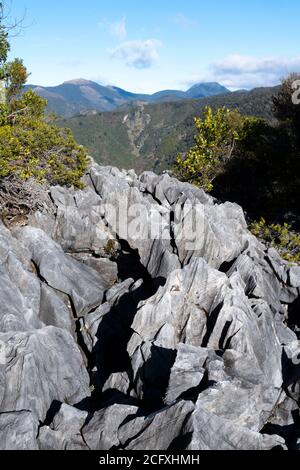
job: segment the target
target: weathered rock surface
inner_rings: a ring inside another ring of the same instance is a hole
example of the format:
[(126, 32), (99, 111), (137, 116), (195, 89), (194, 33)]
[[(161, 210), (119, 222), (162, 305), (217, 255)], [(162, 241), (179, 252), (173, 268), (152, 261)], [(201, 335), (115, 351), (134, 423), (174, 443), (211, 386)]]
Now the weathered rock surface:
[(48, 327), (30, 332), (0, 334), (0, 340), (5, 346), (5, 388), (1, 404), (1, 412), (6, 412), (27, 410), (32, 411), (39, 420), (43, 422), (51, 405), (54, 400), (64, 401), (70, 404), (76, 404), (89, 395), (89, 377), (83, 363), (83, 359), (78, 348), (71, 335), (63, 330), (52, 327)]
[(29, 411), (16, 411), (9, 413), (0, 413), (0, 427), (1, 431), (0, 438), (0, 446), (1, 450), (16, 450), (20, 451), (33, 450), (38, 450), (37, 440), (38, 428), (39, 424), (38, 421), (33, 413)]
[(94, 270), (83, 265), (64, 253), (61, 247), (50, 239), (42, 230), (30, 227), (25, 227), (17, 231), (16, 235), (25, 247), (29, 250), (31, 259), (37, 267), (40, 277), (51, 287), (68, 295), (72, 301), (77, 316), (86, 313), (102, 303), (104, 291), (104, 286), (101, 278)]
[(50, 210), (31, 215), (26, 226), (8, 229), (0, 223), (0, 449), (83, 450), (244, 450), (299, 449), (300, 433), (300, 268), (284, 262), (275, 250), (266, 248), (249, 233), (242, 209), (231, 203), (221, 204), (201, 190), (165, 175), (160, 176), (147, 172), (138, 177), (135, 173), (93, 164), (84, 179), (86, 187), (81, 191), (53, 186), (47, 196)]
[(53, 402), (53, 406), (55, 413), (51, 426), (45, 425), (39, 430), (38, 441), (39, 450), (89, 450), (83, 439), (82, 433), (81, 431), (88, 418), (88, 413), (84, 411), (81, 411), (69, 405), (57, 402)]

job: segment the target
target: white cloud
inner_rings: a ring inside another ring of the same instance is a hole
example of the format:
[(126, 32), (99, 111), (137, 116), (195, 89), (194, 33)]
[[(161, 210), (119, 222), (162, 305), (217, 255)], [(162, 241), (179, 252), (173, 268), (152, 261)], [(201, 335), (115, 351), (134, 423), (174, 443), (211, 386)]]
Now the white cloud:
[(118, 41), (123, 41), (126, 39), (127, 35), (126, 21), (126, 17), (124, 15), (119, 21), (111, 22), (106, 19), (102, 19), (98, 24), (98, 26), (102, 29), (104, 29), (109, 32), (111, 36), (115, 37)]
[(271, 58), (259, 59), (254, 57), (235, 54), (225, 58), (212, 64), (211, 69), (211, 75), (215, 81), (218, 81), (230, 88), (251, 88), (261, 86), (270, 86), (279, 84), (282, 78), (292, 72), (298, 72), (300, 69), (300, 57), (286, 58)]
[(126, 23), (126, 17), (123, 17), (120, 21), (109, 23), (109, 29), (112, 36), (116, 37), (119, 41), (123, 41), (125, 40), (127, 36)]
[(155, 39), (151, 39), (147, 40), (137, 40), (124, 42), (117, 47), (111, 51), (111, 56), (119, 59), (124, 60), (127, 65), (134, 67), (138, 69), (143, 69), (150, 68), (153, 64), (159, 60), (159, 56), (158, 49), (162, 44), (161, 42)]
[(178, 26), (184, 29), (187, 29), (195, 27), (198, 25), (197, 21), (193, 20), (188, 17), (183, 13), (182, 12), (178, 12), (176, 15), (171, 18), (172, 22)]
[(289, 58), (271, 58), (259, 59), (254, 57), (235, 54), (213, 63), (205, 70), (200, 74), (190, 74), (187, 80), (182, 81), (182, 86), (189, 87), (197, 83), (212, 82), (217, 82), (226, 87), (232, 90), (243, 89), (250, 89), (258, 87), (263, 87), (274, 86), (280, 84), (282, 78), (293, 72), (300, 72), (300, 56)]

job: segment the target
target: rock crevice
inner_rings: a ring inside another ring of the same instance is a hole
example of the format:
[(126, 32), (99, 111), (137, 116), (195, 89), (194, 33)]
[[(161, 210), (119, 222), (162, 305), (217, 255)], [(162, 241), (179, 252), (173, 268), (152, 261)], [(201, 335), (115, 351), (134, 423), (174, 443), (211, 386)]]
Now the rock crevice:
[[(160, 176), (147, 172), (138, 177), (134, 172), (99, 166), (93, 163), (84, 179), (87, 187), (79, 191), (54, 186), (45, 197), (51, 210), (33, 213), (24, 226), (7, 228), (0, 223), (0, 449), (141, 450), (224, 450), (289, 448), (300, 449), (299, 405), (300, 401), (300, 341), (299, 329), (300, 268), (284, 262), (275, 250), (267, 248), (249, 233), (242, 208), (232, 203), (220, 204), (201, 190), (165, 175)], [(121, 220), (124, 213), (128, 216), (124, 227)]]

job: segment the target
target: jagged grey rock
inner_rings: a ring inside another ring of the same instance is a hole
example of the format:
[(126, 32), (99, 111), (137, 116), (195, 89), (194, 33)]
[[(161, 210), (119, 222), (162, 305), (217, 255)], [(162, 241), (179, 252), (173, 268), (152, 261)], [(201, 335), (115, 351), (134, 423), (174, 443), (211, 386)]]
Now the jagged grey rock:
[(249, 428), (239, 426), (229, 420), (222, 418), (201, 406), (200, 398), (195, 410), (186, 426), (186, 431), (192, 433), (192, 439), (186, 450), (246, 450), (270, 450), (277, 448), (286, 449), (285, 443), (284, 439), (276, 435), (272, 436), (268, 435), (263, 435), (248, 429)]
[[(170, 242), (170, 230), (168, 224), (164, 223), (164, 219), (160, 212), (160, 207), (153, 207), (136, 186), (136, 180), (129, 174), (125, 174), (114, 168), (108, 167), (103, 168), (96, 165), (90, 170), (90, 175), (93, 185), (101, 198), (103, 203), (104, 217), (107, 223), (114, 233), (121, 239), (125, 239), (133, 250), (138, 250), (142, 263), (153, 277), (167, 277), (168, 273), (180, 266), (177, 256), (173, 253), (173, 249)], [(151, 227), (160, 227), (162, 231), (166, 232), (164, 237), (151, 238)], [(127, 224), (123, 223), (121, 218), (127, 213)], [(133, 225), (133, 221), (138, 218), (138, 222)], [(136, 231), (132, 231), (135, 226)]]
[(107, 451), (120, 446), (119, 429), (123, 423), (131, 417), (135, 417), (138, 411), (138, 408), (132, 406), (120, 405), (114, 405), (105, 409), (95, 413), (90, 421), (82, 430), (82, 434), (86, 443), (90, 450), (98, 450)]
[(166, 404), (171, 404), (185, 394), (192, 393), (193, 390), (199, 388), (205, 376), (206, 371), (204, 367), (206, 364), (208, 359), (211, 354), (215, 355), (214, 351), (210, 351), (206, 348), (195, 347), (185, 344), (179, 344), (177, 348), (177, 354), (175, 363), (171, 371), (168, 387), (165, 400)]
[[(128, 279), (122, 283), (114, 285), (106, 294), (106, 298), (107, 302), (103, 304), (88, 315), (84, 317), (80, 318), (79, 322), (84, 343), (88, 350), (92, 352), (97, 343), (102, 338), (98, 338), (98, 333), (101, 325), (111, 311), (113, 307), (117, 305), (122, 296), (135, 289), (136, 285), (133, 279)], [(115, 336), (117, 333), (122, 336), (122, 326), (121, 321), (117, 322), (113, 320), (113, 325), (115, 325)], [(107, 334), (105, 330), (111, 328), (108, 324), (108, 328), (103, 331), (103, 335)]]
[(81, 316), (101, 304), (105, 288), (101, 279), (95, 271), (65, 254), (61, 247), (47, 236), (42, 230), (30, 227), (25, 227), (17, 231), (16, 235), (30, 251), (31, 257), (38, 268), (39, 274), (47, 283), (51, 287), (70, 296), (74, 305), (77, 316)]
[(51, 189), (51, 196), (57, 208), (56, 221), (53, 237), (63, 248), (65, 251), (78, 252), (92, 252), (98, 254), (102, 254), (109, 240), (114, 240), (112, 233), (106, 226), (103, 220), (102, 215), (101, 199), (92, 189), (83, 191), (71, 191), (67, 189), (59, 187), (55, 187)]
[(118, 279), (118, 268), (117, 263), (107, 258), (97, 258), (91, 255), (86, 256), (86, 255), (81, 256), (76, 258), (76, 254), (72, 256), (74, 257), (98, 273), (101, 277), (101, 278), (107, 286), (107, 288), (111, 288), (115, 284), (117, 283)]
[(81, 411), (67, 404), (57, 403), (59, 410), (55, 415), (53, 421), (49, 426), (45, 425), (40, 428), (38, 438), (39, 450), (89, 450), (83, 439), (82, 433), (81, 431), (88, 419), (88, 413), (84, 411)]
[[(300, 399), (300, 335), (299, 330), (300, 268), (284, 261), (273, 248), (267, 248), (248, 232), (243, 210), (232, 202), (222, 204), (199, 189), (170, 177), (146, 172), (139, 177), (133, 172), (92, 164), (84, 178), (86, 186), (83, 190), (55, 187), (44, 195), (48, 211), (31, 214), (25, 227), (8, 229), (0, 222), (0, 449), (85, 450), (213, 450), (264, 450), (299, 447), (300, 431), (297, 421)], [(129, 213), (129, 225), (138, 215), (137, 237), (118, 223), (118, 214), (127, 212), (135, 204), (141, 213)], [(153, 238), (149, 237), (150, 228), (160, 235)], [(197, 215), (197, 231), (190, 219)]]
[[(272, 412), (280, 396), (282, 384), (282, 346), (276, 331), (274, 316), (266, 303), (256, 304), (244, 294), (245, 286), (238, 272), (230, 278), (208, 266), (204, 259), (197, 259), (182, 270), (173, 272), (168, 279), (165, 287), (160, 289), (156, 295), (142, 304), (135, 318), (132, 326), (134, 333), (128, 346), (128, 352), (132, 362), (134, 390), (138, 399), (151, 399), (151, 395), (159, 394), (162, 389), (161, 366), (155, 366), (157, 355), (163, 360), (166, 375), (169, 366), (171, 378), (167, 395), (167, 399), (175, 394), (177, 389), (176, 368), (181, 359), (182, 349), (180, 343), (199, 348), (208, 348), (218, 351), (226, 351), (223, 360), (223, 365), (217, 364), (217, 369), (206, 363), (208, 379), (217, 383), (201, 394), (204, 400), (205, 393), (209, 394), (208, 401), (219, 395), (216, 401), (219, 405), (235, 396), (235, 402), (249, 405), (238, 411), (246, 413), (245, 422), (250, 429), (260, 430)], [(178, 362), (174, 364), (171, 352), (177, 350)], [(184, 359), (192, 365), (194, 361), (192, 350), (190, 360)], [(203, 374), (201, 362), (198, 367), (198, 373)]]
[(37, 438), (39, 423), (36, 417), (29, 411), (14, 411), (16, 412), (0, 413), (0, 449), (8, 451), (19, 451), (38, 450)]
[(210, 268), (203, 259), (199, 258), (183, 269), (173, 271), (168, 278), (165, 286), (160, 288), (154, 296), (141, 304), (133, 323), (132, 328), (135, 332), (128, 346), (129, 355), (132, 356), (142, 341), (155, 341), (157, 345), (167, 349), (175, 349), (177, 344), (181, 342), (200, 347), (207, 332), (207, 316), (224, 301), (225, 292), (230, 288), (230, 282), (226, 275)]
[[(202, 257), (213, 267), (219, 267), (225, 262), (231, 261), (237, 257), (243, 249), (249, 238), (249, 233), (247, 233), (244, 215), (240, 207), (234, 204), (228, 203), (220, 205), (202, 190), (187, 183), (181, 183), (167, 175), (158, 176), (153, 173), (147, 172), (140, 176), (141, 185), (140, 189), (150, 194), (174, 215), (174, 238), (180, 262), (186, 265), (192, 259)], [(184, 208), (185, 210), (178, 210)]]
[(40, 302), (40, 282), (34, 272), (34, 268), (31, 262), (30, 255), (24, 246), (16, 241), (8, 230), (0, 223), (0, 253), (1, 257), (0, 270), (0, 296), (1, 300), (0, 307), (0, 332), (19, 331), (26, 331), (30, 329), (42, 328), (43, 324), (38, 317)]
[(56, 291), (47, 285), (42, 282), (41, 288), (40, 303), (39, 318), (45, 326), (53, 326), (64, 329), (73, 334), (75, 328), (74, 323), (71, 306), (67, 296), (65, 296), (62, 300), (63, 294)]
[(13, 333), (0, 334), (0, 340), (5, 347), (5, 389), (0, 408), (0, 413), (27, 410), (31, 411), (37, 419), (43, 422), (53, 401), (64, 401), (74, 405), (89, 396), (89, 377), (84, 365), (82, 357), (78, 347), (69, 333), (61, 329), (48, 327), (31, 332)]
[(119, 439), (122, 446), (126, 450), (139, 450), (154, 451), (160, 448), (167, 450), (176, 440), (183, 437), (182, 430), (186, 421), (194, 410), (194, 404), (189, 401), (181, 401), (158, 412), (146, 417), (139, 417), (124, 424), (119, 430)]

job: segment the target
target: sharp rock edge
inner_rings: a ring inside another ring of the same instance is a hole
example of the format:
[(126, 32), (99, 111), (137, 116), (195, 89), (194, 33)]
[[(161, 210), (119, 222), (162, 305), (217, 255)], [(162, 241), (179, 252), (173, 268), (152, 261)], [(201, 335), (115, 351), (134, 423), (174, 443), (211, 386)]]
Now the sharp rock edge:
[[(160, 176), (147, 172), (138, 177), (134, 172), (99, 166), (93, 163), (85, 177), (86, 188), (80, 191), (58, 187), (53, 187), (47, 197), (51, 211), (33, 213), (24, 227), (0, 228), (0, 449), (183, 450), (300, 448), (300, 377), (299, 306), (300, 268), (286, 264), (274, 250), (267, 249), (248, 232), (242, 208), (230, 203), (220, 204), (201, 190), (165, 175)], [(160, 240), (125, 238), (119, 233), (109, 209), (121, 204), (141, 204), (145, 211), (142, 230), (147, 230), (151, 217), (161, 217), (167, 213), (169, 239)], [(185, 242), (179, 236), (183, 220), (174, 217), (177, 204), (183, 206), (187, 200), (201, 206), (202, 230), (197, 250), (187, 250)]]

